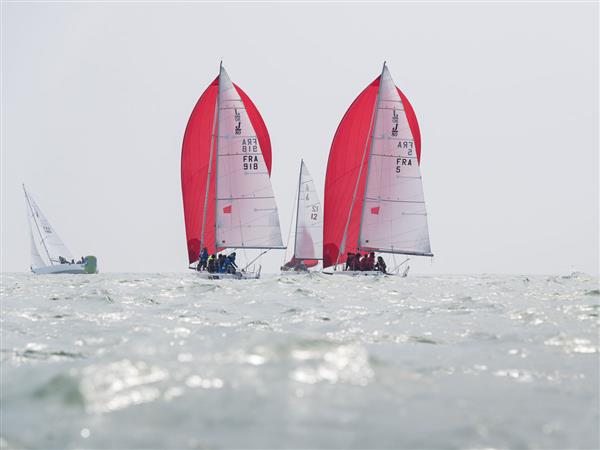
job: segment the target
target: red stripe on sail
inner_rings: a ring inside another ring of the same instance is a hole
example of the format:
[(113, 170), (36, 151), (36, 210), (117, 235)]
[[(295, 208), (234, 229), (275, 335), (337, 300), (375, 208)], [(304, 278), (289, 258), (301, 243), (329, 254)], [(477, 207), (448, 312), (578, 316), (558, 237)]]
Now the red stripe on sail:
[[(337, 262), (341, 264), (346, 261), (346, 252), (357, 252), (357, 245), (369, 156), (372, 121), (379, 84), (379, 76), (356, 98), (345, 114), (337, 129), (331, 146), (326, 175), (324, 204), (323, 259), (323, 267), (329, 267)], [(338, 257), (359, 173), (361, 173), (355, 200), (348, 226), (344, 254)], [(360, 171), (361, 163), (366, 145), (366, 151), (362, 171)]]
[[(196, 104), (191, 114), (185, 131), (182, 148), (181, 167), (181, 177), (188, 256), (189, 263), (199, 260), (201, 232), (205, 201), (211, 143), (218, 91), (219, 77), (217, 77), (204, 92)], [(265, 124), (256, 107), (250, 99), (238, 86), (234, 84), (242, 100), (257, 135), (268, 171), (271, 172), (271, 143)], [(204, 239), (204, 246), (208, 248), (210, 252), (217, 252), (223, 248), (215, 245), (215, 181), (216, 159), (216, 135), (214, 141), (212, 168), (213, 174), (209, 183), (209, 192), (205, 222)]]

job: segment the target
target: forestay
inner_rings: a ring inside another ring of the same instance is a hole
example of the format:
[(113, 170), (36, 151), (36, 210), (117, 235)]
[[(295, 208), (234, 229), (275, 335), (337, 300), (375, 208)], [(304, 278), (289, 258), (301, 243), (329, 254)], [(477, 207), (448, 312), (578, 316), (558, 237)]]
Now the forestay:
[(294, 257), (299, 260), (318, 260), (322, 259), (322, 243), (323, 223), (322, 210), (318, 197), (314, 181), (307, 168), (302, 160), (301, 165), (299, 183), (296, 227), (295, 238)]
[(224, 68), (221, 68), (219, 84), (218, 105), (218, 132), (216, 162), (216, 242), (219, 247), (240, 248), (284, 248), (281, 235), (277, 208), (267, 169), (257, 134), (252, 124), (243, 101)]
[(358, 247), (364, 250), (423, 255), (431, 255), (428, 227), (417, 149), (401, 97), (386, 66), (384, 66), (380, 83), (375, 115), (362, 213)]

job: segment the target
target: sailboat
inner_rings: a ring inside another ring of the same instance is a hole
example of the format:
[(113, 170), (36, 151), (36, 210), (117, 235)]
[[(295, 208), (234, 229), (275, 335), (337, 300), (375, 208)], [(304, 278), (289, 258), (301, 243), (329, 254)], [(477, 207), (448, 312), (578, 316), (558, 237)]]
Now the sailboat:
[(295, 230), (294, 237), (294, 250), (291, 259), (281, 267), (281, 272), (294, 273), (304, 273), (308, 272), (308, 268), (316, 266), (322, 258), (322, 239), (323, 225), (322, 210), (318, 197), (314, 181), (307, 168), (303, 160), (301, 162), (297, 194)]
[(412, 106), (404, 94), (396, 87), (385, 62), (381, 75), (366, 87), (349, 108), (338, 127), (331, 146), (326, 175), (324, 207), (323, 268), (333, 267), (336, 274), (380, 274), (376, 271), (336, 270), (346, 262), (349, 254), (372, 252), (432, 257), (420, 167), (421, 153), (421, 140), (418, 122)]
[(31, 252), (31, 271), (36, 274), (90, 274), (97, 273), (97, 260), (95, 256), (87, 256), (76, 262), (69, 250), (60, 238), (43, 213), (31, 195), (23, 185), (26, 202), (30, 232)]
[[(187, 125), (182, 145), (181, 175), (189, 268), (203, 268), (199, 261), (202, 250), (206, 248), (209, 254), (216, 254), (227, 249), (257, 249), (262, 251), (259, 257), (271, 249), (284, 249), (281, 233), (277, 207), (270, 179), (271, 167), (271, 144), (266, 126), (257, 108), (241, 88), (233, 83), (221, 63), (219, 74), (203, 93), (192, 112)], [(249, 270), (252, 261), (234, 273), (214, 273), (197, 270), (200, 276), (210, 279), (221, 279), (260, 278), (260, 270)]]

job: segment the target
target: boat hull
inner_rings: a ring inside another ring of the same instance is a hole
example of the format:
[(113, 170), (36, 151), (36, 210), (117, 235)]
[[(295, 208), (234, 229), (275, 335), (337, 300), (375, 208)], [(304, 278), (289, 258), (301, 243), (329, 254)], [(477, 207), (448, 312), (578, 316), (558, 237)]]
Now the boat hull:
[(35, 274), (84, 274), (86, 273), (84, 264), (58, 264), (56, 265), (38, 268), (32, 268), (32, 272)]
[(97, 273), (97, 258), (93, 256), (87, 256), (85, 265), (76, 263), (70, 264), (57, 264), (50, 266), (35, 268), (31, 268), (32, 273), (37, 274), (93, 274)]
[(197, 276), (202, 279), (211, 280), (235, 280), (256, 279), (260, 279), (260, 270), (257, 272), (238, 272), (234, 274), (226, 273), (211, 273), (203, 271), (201, 272), (196, 272)]
[(310, 270), (306, 269), (288, 269), (283, 266), (280, 269), (280, 274), (283, 275), (297, 275), (308, 274)]

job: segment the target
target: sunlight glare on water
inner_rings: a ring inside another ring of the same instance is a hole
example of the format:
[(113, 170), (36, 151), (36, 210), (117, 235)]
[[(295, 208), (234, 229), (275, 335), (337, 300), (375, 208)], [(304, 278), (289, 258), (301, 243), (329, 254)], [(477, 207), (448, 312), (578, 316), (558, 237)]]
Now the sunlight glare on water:
[(2, 448), (273, 448), (600, 448), (598, 432), (599, 330), (600, 291), (597, 278), (577, 273), (567, 276), (448, 276), (369, 278), (332, 277), (320, 274), (293, 276), (266, 275), (262, 280), (207, 281), (190, 274), (102, 274), (94, 276), (64, 276), (2, 275)]

